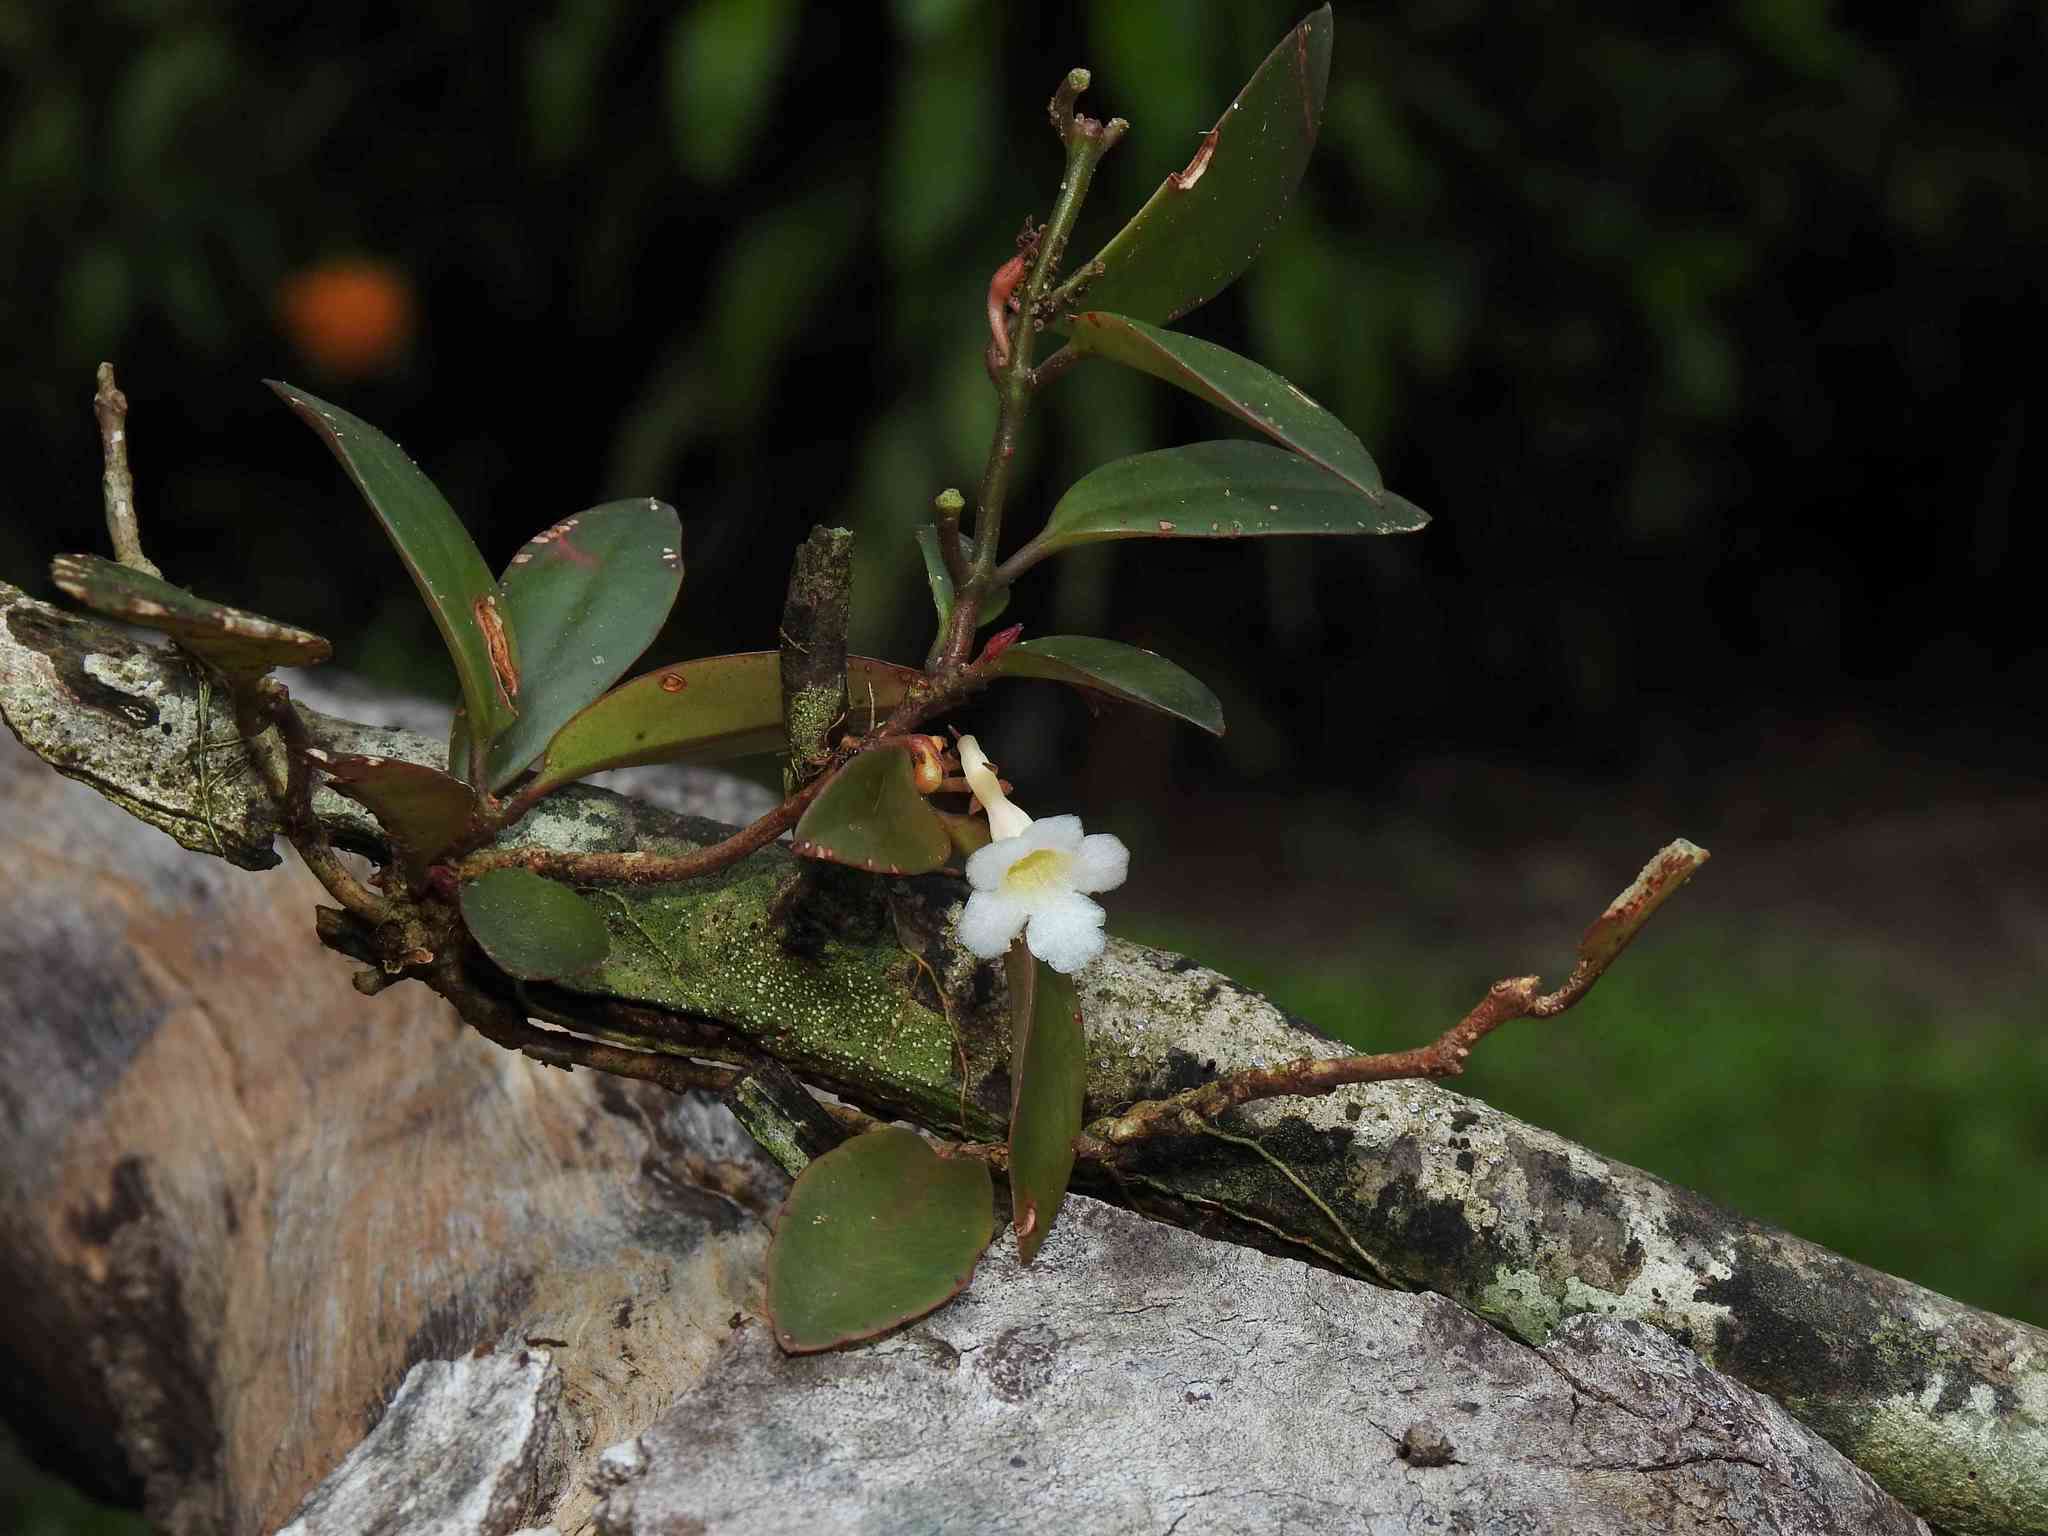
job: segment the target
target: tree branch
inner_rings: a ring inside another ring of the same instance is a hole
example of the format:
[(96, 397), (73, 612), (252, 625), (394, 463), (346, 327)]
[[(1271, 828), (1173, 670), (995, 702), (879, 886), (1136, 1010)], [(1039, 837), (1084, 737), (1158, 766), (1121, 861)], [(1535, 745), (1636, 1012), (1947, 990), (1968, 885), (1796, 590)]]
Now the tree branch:
[[(1401, 1284), (1440, 1292), (1533, 1344), (1584, 1312), (1649, 1323), (1691, 1343), (1713, 1365), (1778, 1398), (1916, 1509), (1953, 1530), (2030, 1530), (2048, 1524), (2048, 1334), (1873, 1271), (1424, 1081), (1349, 1085), (1317, 1098), (1252, 1099), (1228, 1113), (1229, 1139), (1156, 1140), (1123, 1149), (1112, 1166), (1080, 1166), (1092, 1192), (1186, 1227), (1368, 1274), (1352, 1243)], [(949, 877), (837, 882), (793, 924), (772, 918), (792, 857), (766, 846), (711, 880), (616, 887), (601, 903), (614, 942), (603, 966), (548, 991), (552, 1018), (576, 1034), (623, 1027), (619, 1009), (632, 1009), (647, 1040), (671, 1019), (678, 1054), (707, 1028), (876, 1114), (979, 1140), (1001, 1140), (1010, 1102), (1004, 998), (949, 936), (962, 887)], [(199, 850), (259, 865), (277, 825), (267, 794), (251, 781), (217, 787), (202, 821), (192, 759), (200, 740), (191, 668), (106, 626), (69, 618), (0, 585), (0, 711), (32, 751)], [(1346, 1056), (1229, 979), (1159, 951), (1114, 941), (1079, 989), (1089, 1043), (1087, 1102), (1096, 1117), (1278, 1061)], [(729, 830), (577, 785), (541, 803), (493, 852), (643, 851), (681, 858), (719, 842)], [(301, 713), (321, 746), (434, 763), (438, 742)], [(375, 853), (379, 834), (359, 807), (319, 788), (312, 807), (336, 845)], [(1633, 928), (1596, 924), (1586, 949), (1595, 956)], [(1579, 972), (1554, 997), (1584, 990)]]
[(1662, 850), (1586, 931), (1574, 969), (1563, 986), (1544, 995), (1538, 976), (1511, 977), (1495, 983), (1478, 1004), (1430, 1045), (1396, 1052), (1329, 1058), (1306, 1058), (1270, 1068), (1255, 1067), (1163, 1100), (1148, 1101), (1088, 1127), (1088, 1137), (1114, 1148), (1159, 1136), (1208, 1132), (1222, 1114), (1256, 1100), (1289, 1096), (1319, 1096), (1352, 1084), (1461, 1076), (1474, 1045), (1502, 1025), (1522, 1018), (1550, 1018), (1567, 1011), (1581, 999), (1669, 896), (1687, 882), (1710, 855), (1682, 838)]

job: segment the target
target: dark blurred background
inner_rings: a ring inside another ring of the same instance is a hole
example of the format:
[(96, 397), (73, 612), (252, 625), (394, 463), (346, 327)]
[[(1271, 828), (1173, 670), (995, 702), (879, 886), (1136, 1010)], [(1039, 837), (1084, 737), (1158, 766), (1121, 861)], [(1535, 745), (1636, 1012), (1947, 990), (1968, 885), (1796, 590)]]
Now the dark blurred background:
[[(1491, 1053), (1476, 1090), (1583, 1139), (1967, 1298), (2048, 1322), (2042, 963), (2048, 957), (2047, 652), (2039, 637), (2044, 388), (2025, 336), (2042, 331), (2044, 10), (1998, 0), (1877, 9), (1777, 0), (1703, 7), (1341, 4), (1325, 134), (1291, 221), (1250, 274), (1185, 328), (1262, 358), (1339, 413), (1435, 525), (1406, 539), (1105, 547), (1042, 566), (1010, 612), (1033, 632), (1101, 632), (1174, 655), (1224, 696), (1227, 739), (1086, 712), (1055, 690), (1015, 690), (973, 712), (1031, 809), (1078, 806), (1134, 843), (1139, 871), (1115, 924), (1225, 962), (1352, 1039), (1408, 1043), (1504, 971), (1559, 966), (1582, 922), (1671, 834), (1708, 842), (1718, 860), (1603, 1003)], [(111, 357), (128, 392), (145, 538), (171, 578), (331, 635), (341, 664), (413, 690), (450, 691), (429, 622), (350, 487), (259, 380), (286, 376), (399, 436), (468, 520), (495, 566), (535, 529), (598, 499), (653, 493), (682, 509), (690, 578), (658, 658), (771, 645), (790, 547), (814, 521), (859, 530), (859, 646), (915, 660), (931, 625), (911, 532), (938, 488), (975, 483), (994, 412), (981, 367), (983, 289), (1026, 214), (1043, 217), (1060, 168), (1043, 101), (1069, 65), (1094, 69), (1090, 108), (1135, 124), (1101, 176), (1075, 254), (1092, 250), (1195, 145), (1302, 0), (1043, 7), (904, 0), (869, 12), (768, 0), (207, 4), (177, 0), (0, 0), (0, 424), (11, 481), (0, 574), (42, 592), (50, 554), (101, 545), (91, 370)], [(1070, 374), (1042, 412), (1010, 520), (1021, 532), (1077, 474), (1116, 455), (1227, 432), (1221, 418), (1147, 380), (1097, 364)]]

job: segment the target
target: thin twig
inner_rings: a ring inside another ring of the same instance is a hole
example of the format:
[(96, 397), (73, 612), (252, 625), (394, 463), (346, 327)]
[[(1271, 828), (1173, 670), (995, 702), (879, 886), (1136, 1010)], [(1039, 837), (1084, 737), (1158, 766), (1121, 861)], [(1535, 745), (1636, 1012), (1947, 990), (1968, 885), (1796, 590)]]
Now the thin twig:
[(1658, 909), (1709, 858), (1708, 852), (1681, 838), (1663, 849), (1585, 932), (1573, 972), (1562, 986), (1546, 995), (1535, 975), (1498, 981), (1471, 1011), (1430, 1045), (1397, 1052), (1334, 1058), (1312, 1058), (1239, 1072), (1166, 1099), (1146, 1101), (1088, 1127), (1088, 1136), (1117, 1147), (1161, 1136), (1210, 1133), (1217, 1117), (1246, 1103), (1272, 1097), (1321, 1095), (1354, 1083), (1460, 1076), (1475, 1044), (1500, 1026), (1520, 1018), (1554, 1018), (1580, 1001)]
[(126, 420), (128, 401), (117, 387), (112, 365), (103, 361), (97, 369), (94, 408), (99, 428), (103, 457), (103, 492), (108, 530), (118, 563), (160, 579), (162, 571), (143, 554), (134, 499), (133, 481), (128, 459)]
[[(592, 883), (663, 883), (699, 878), (725, 868), (770, 843), (795, 824), (830, 777), (816, 779), (748, 826), (715, 844), (686, 854), (568, 852), (538, 848), (488, 849), (466, 855), (456, 867), (461, 878), (470, 879), (494, 869), (519, 868), (556, 879)], [(520, 797), (508, 804), (507, 811), (518, 808), (522, 816), (532, 803)], [(519, 818), (507, 814), (507, 824)]]

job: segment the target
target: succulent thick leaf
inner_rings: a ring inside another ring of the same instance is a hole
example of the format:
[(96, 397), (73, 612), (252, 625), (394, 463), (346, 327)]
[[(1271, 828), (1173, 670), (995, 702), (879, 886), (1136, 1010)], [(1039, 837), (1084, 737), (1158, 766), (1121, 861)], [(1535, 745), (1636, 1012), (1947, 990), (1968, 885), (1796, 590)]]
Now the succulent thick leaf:
[(480, 810), (479, 798), (472, 787), (456, 777), (425, 766), (389, 758), (316, 752), (308, 755), (328, 777), (331, 789), (365, 806), (389, 835), (400, 864), (416, 881), (435, 857), (476, 826)]
[[(667, 761), (703, 762), (784, 750), (779, 652), (753, 652), (698, 659), (659, 668), (618, 687), (574, 716), (548, 744), (535, 785), (545, 789), (612, 768)], [(870, 712), (880, 716), (895, 706), (921, 673), (870, 658), (848, 658), (848, 699), (852, 724), (864, 725)]]
[(459, 904), (466, 927), (493, 962), (510, 975), (523, 980), (546, 980), (586, 971), (603, 962), (610, 949), (609, 931), (597, 910), (569, 887), (521, 869), (500, 869), (463, 884)]
[(1348, 535), (1410, 532), (1428, 524), (1428, 514), (1383, 488), (1367, 494), (1297, 454), (1258, 443), (1225, 440), (1154, 451), (1110, 462), (1087, 474), (1067, 491), (1026, 549), (1039, 556), (1103, 540), (1135, 538), (1225, 538), (1297, 535)]
[(1171, 661), (1152, 652), (1113, 641), (1091, 637), (1054, 636), (1018, 644), (1003, 652), (992, 666), (996, 675), (1045, 679), (1099, 692), (1175, 716), (1220, 737), (1226, 731), (1220, 702), (1207, 686)]
[(1172, 173), (1126, 226), (1092, 258), (1102, 268), (1079, 293), (1083, 305), (1149, 321), (1166, 323), (1211, 299), (1249, 266), (1284, 216), (1316, 142), (1323, 112), (1334, 25), (1328, 5), (1306, 17), (1271, 53), (1179, 172)]
[(1066, 1193), (1075, 1160), (1074, 1140), (1081, 1133), (1086, 1077), (1085, 1040), (1074, 980), (1034, 958), (1020, 941), (1005, 956), (1012, 1024), (1012, 1103), (1009, 1147), (1014, 1226), (1021, 1263), (1029, 1264), (1051, 1230)]
[(933, 1311), (964, 1289), (994, 1232), (993, 1193), (987, 1167), (973, 1157), (940, 1158), (917, 1133), (893, 1126), (854, 1137), (809, 1164), (795, 1181), (780, 1213), (767, 1262), (767, 1306), (779, 1345), (790, 1354), (815, 1352), (866, 1339)]
[(488, 742), (510, 725), (517, 715), (518, 649), (516, 637), (499, 608), (497, 588), (479, 551), (441, 493), (393, 441), (354, 415), (280, 381), (269, 385), (323, 439), (362, 492), (410, 572), (441, 633), (455, 667), (468, 719)]
[(70, 597), (99, 613), (166, 634), (231, 677), (252, 679), (276, 667), (302, 667), (326, 661), (332, 653), (328, 640), (307, 631), (207, 600), (159, 578), (93, 554), (56, 556), (51, 568), (54, 583)]
[[(937, 530), (929, 524), (916, 530), (916, 537), (922, 556), (941, 632), (948, 626), (954, 601), (954, 584), (939, 547)], [(1007, 585), (996, 590), (984, 603), (978, 622), (985, 625), (1003, 613), (1008, 606), (1011, 593)], [(972, 540), (962, 536), (961, 543), (963, 553), (970, 562), (975, 552)]]
[(492, 741), (487, 756), (488, 784), (495, 791), (539, 757), (556, 731), (608, 689), (652, 643), (672, 609), (683, 579), (680, 523), (674, 508), (644, 497), (604, 504), (566, 519), (535, 536), (514, 555), (499, 583), (500, 610), (518, 637), (520, 650), (519, 716)]
[(1270, 369), (1210, 342), (1158, 328), (1122, 315), (1089, 311), (1075, 320), (1072, 344), (1077, 351), (1106, 358), (1151, 375), (1202, 398), (1350, 484), (1370, 500), (1384, 492), (1380, 471), (1361, 442), (1333, 415)]
[(884, 746), (861, 753), (836, 772), (811, 803), (795, 827), (792, 848), (798, 855), (895, 875), (925, 873), (943, 866), (954, 850), (953, 840), (931, 805), (915, 788), (909, 752)]

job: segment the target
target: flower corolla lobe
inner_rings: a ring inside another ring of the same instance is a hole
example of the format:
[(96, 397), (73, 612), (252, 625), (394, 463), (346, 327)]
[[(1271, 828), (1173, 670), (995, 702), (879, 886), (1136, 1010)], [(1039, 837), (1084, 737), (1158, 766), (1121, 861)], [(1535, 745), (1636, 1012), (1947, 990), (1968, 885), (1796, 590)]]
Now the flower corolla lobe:
[(1058, 972), (1072, 975), (1099, 956), (1105, 945), (1103, 908), (1088, 896), (1120, 887), (1128, 873), (1129, 851), (1114, 834), (1085, 834), (1079, 816), (1063, 815), (1033, 820), (1004, 797), (992, 767), (972, 736), (963, 736), (958, 744), (965, 777), (987, 814), (995, 840), (969, 857), (965, 870), (972, 890), (957, 927), (961, 944), (982, 960), (998, 959), (1022, 932), (1031, 953)]

